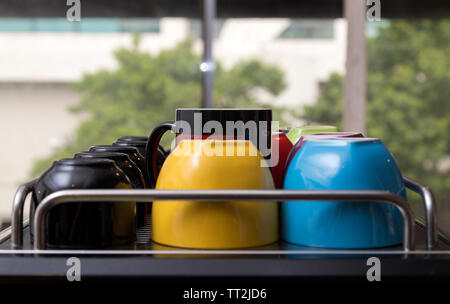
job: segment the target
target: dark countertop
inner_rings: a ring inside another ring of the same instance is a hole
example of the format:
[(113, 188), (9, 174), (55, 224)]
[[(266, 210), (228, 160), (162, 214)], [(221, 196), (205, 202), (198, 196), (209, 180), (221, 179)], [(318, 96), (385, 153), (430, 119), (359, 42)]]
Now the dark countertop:
[[(114, 279), (126, 278), (138, 280), (156, 278), (211, 277), (308, 278), (332, 278), (341, 277), (366, 279), (367, 259), (372, 256), (377, 256), (381, 261), (383, 277), (425, 277), (436, 278), (443, 277), (450, 278), (450, 243), (441, 237), (433, 253), (425, 250), (425, 231), (423, 225), (416, 223), (416, 251), (406, 256), (400, 246), (373, 250), (364, 254), (338, 254), (333, 251), (323, 255), (313, 251), (322, 249), (291, 245), (281, 242), (254, 250), (275, 250), (278, 254), (206, 255), (201, 255), (157, 254), (147, 251), (155, 249), (169, 251), (178, 249), (151, 244), (144, 246), (135, 244), (101, 254), (91, 254), (85, 251), (67, 252), (52, 251), (45, 254), (36, 254), (30, 251), (25, 254), (10, 251), (10, 240), (7, 236), (0, 244), (0, 282), (5, 281), (66, 281), (66, 273), (70, 266), (66, 265), (67, 259), (74, 256), (80, 259), (83, 280)], [(28, 228), (24, 230), (24, 249), (31, 249)], [(292, 250), (297, 254), (286, 254), (287, 247)], [(118, 250), (133, 250), (131, 255)]]

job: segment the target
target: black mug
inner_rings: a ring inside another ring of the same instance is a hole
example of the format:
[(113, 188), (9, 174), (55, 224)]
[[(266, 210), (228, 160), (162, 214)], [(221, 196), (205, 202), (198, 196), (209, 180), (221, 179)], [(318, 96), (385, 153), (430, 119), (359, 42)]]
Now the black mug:
[[(113, 146), (124, 147), (133, 147), (137, 148), (140, 154), (146, 159), (146, 146), (148, 141), (147, 137), (127, 136), (123, 136), (125, 137), (120, 137), (117, 141), (112, 144)], [(159, 144), (156, 151), (156, 166), (160, 169), (164, 161), (167, 156), (167, 153)], [(148, 174), (146, 172), (148, 166), (144, 166), (144, 171), (143, 169), (144, 176), (150, 188), (154, 188), (155, 184), (151, 182), (147, 179)]]
[(144, 180), (146, 178), (144, 174), (145, 166), (145, 160), (144, 158), (135, 147), (127, 146), (122, 146), (102, 145), (98, 145), (90, 147), (89, 152), (114, 152), (127, 154), (133, 163), (137, 164), (136, 165), (141, 171), (144, 176)]
[(129, 147), (134, 147), (138, 149), (139, 153), (145, 157), (145, 153), (146, 141), (117, 141), (111, 144), (114, 146)]
[(130, 142), (143, 141), (147, 141), (148, 139), (148, 137), (144, 136), (122, 136), (117, 139), (116, 142)]
[(143, 175), (141, 171), (134, 162), (132, 162), (128, 155), (123, 153), (115, 152), (103, 152), (95, 151), (93, 152), (80, 152), (75, 154), (74, 157), (75, 159), (90, 158), (95, 158), (99, 159), (103, 158), (106, 159), (113, 160), (117, 166), (121, 169), (130, 180), (133, 185), (135, 189), (142, 189), (146, 188), (146, 184)]
[[(139, 153), (145, 157), (146, 149), (146, 145), (148, 141), (148, 137), (142, 136), (122, 136), (117, 139), (113, 144), (115, 146), (123, 146), (121, 147), (130, 146), (135, 147), (138, 149)], [(168, 153), (162, 146), (159, 146), (158, 149), (160, 153), (162, 158), (162, 162), (163, 162), (165, 157)]]
[[(120, 169), (125, 173), (132, 183), (135, 188), (140, 189), (147, 188), (142, 173), (135, 163), (131, 161), (131, 160), (127, 154), (115, 152), (104, 152), (94, 151), (92, 152), (82, 152), (74, 154), (74, 158), (103, 158), (113, 160)], [(137, 202), (136, 211), (136, 241), (139, 243), (144, 244), (149, 242), (151, 238), (151, 216), (152, 202)]]
[[(74, 249), (96, 249), (109, 248), (130, 243), (135, 240), (135, 222), (136, 202), (106, 202), (84, 201), (82, 202), (70, 202), (54, 206), (48, 213), (46, 225), (46, 246), (51, 248)], [(35, 210), (43, 199), (54, 192), (67, 189), (133, 189), (131, 181), (112, 160), (102, 159), (63, 159), (54, 162), (52, 166), (38, 179), (33, 189), (30, 209), (30, 224), (32, 228)]]

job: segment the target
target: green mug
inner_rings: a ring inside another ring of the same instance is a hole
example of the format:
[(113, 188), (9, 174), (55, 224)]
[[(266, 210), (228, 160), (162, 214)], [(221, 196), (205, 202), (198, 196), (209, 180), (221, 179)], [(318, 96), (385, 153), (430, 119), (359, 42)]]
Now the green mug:
[(312, 126), (307, 126), (295, 127), (291, 128), (287, 134), (288, 139), (292, 142), (294, 146), (300, 138), (304, 135), (308, 135), (316, 133), (327, 132), (336, 132), (338, 131), (336, 127), (335, 126), (321, 125), (310, 125)]

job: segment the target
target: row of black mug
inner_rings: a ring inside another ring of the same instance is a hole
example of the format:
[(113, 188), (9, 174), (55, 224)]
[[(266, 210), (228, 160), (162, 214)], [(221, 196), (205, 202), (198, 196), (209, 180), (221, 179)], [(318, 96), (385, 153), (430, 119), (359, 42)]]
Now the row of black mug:
[[(102, 145), (90, 147), (89, 151), (76, 153), (72, 159), (63, 159), (55, 161), (51, 167), (39, 177), (33, 189), (30, 210), (30, 226), (33, 227), (33, 219), (36, 208), (45, 197), (54, 192), (67, 189), (141, 189), (154, 187), (148, 180), (146, 172), (145, 152), (147, 137), (124, 136), (111, 145)], [(151, 203), (141, 202), (118, 203), (104, 202), (90, 202), (89, 204), (79, 203), (68, 203), (56, 206), (51, 209), (47, 218), (46, 229), (47, 248), (103, 248), (114, 247), (134, 242), (141, 243), (149, 243), (151, 238)], [(163, 148), (159, 147), (157, 155), (158, 165), (162, 165), (167, 153)]]

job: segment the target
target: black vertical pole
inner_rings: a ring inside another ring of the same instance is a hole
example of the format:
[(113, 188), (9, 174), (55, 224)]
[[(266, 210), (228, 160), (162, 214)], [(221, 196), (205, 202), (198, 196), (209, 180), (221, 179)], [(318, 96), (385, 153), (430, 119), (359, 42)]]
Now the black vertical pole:
[(202, 28), (203, 48), (203, 60), (200, 65), (200, 69), (202, 73), (202, 107), (207, 108), (213, 108), (214, 75), (215, 69), (215, 64), (212, 57), (212, 52), (214, 29), (214, 22), (216, 14), (216, 0), (203, 0)]

